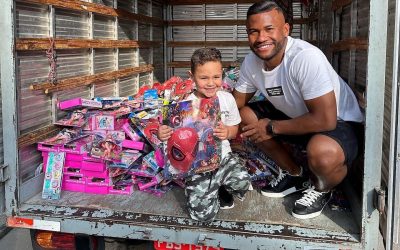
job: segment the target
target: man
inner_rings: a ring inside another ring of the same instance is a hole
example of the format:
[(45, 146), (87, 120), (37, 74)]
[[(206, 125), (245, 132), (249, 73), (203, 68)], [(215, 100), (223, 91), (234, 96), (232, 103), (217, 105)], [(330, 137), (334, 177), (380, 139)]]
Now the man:
[[(354, 94), (349, 87), (335, 72), (322, 52), (307, 42), (289, 37), (289, 24), (285, 22), (285, 17), (281, 8), (273, 1), (262, 1), (252, 5), (248, 10), (246, 25), (251, 52), (247, 55), (241, 67), (238, 84), (233, 93), (242, 116), (242, 135), (254, 143), (277, 163), (283, 170), (270, 184), (261, 190), (262, 194), (269, 197), (283, 197), (294, 192), (308, 188), (300, 199), (295, 202), (292, 213), (296, 218), (305, 219), (319, 216), (331, 197), (331, 190), (343, 180), (347, 173), (347, 168), (357, 155), (357, 140), (352, 124), (364, 121)], [(307, 153), (307, 159), (311, 185), (308, 184), (303, 168), (295, 163), (285, 143), (303, 145)], [(267, 98), (267, 102), (247, 103), (258, 89)]]

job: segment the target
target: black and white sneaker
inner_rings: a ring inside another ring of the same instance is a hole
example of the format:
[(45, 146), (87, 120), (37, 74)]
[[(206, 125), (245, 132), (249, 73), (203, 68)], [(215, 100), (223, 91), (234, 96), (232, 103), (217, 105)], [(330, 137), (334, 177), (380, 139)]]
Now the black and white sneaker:
[(291, 176), (288, 172), (280, 170), (278, 176), (274, 179), (266, 186), (261, 189), (261, 195), (268, 197), (279, 198), (284, 197), (295, 192), (300, 191), (305, 189), (309, 186), (309, 182), (307, 178), (300, 176)]
[(310, 186), (312, 187), (302, 192), (304, 193), (302, 197), (296, 201), (294, 207), (292, 211), (292, 215), (297, 218), (302, 219), (308, 219), (316, 217), (320, 215), (324, 208), (328, 203), (332, 196), (332, 191), (324, 192), (320, 192), (316, 190), (314, 186)]
[(234, 200), (232, 194), (229, 193), (225, 188), (226, 187), (221, 186), (218, 191), (218, 196), (220, 204), (220, 209), (227, 210), (225, 209), (230, 209), (234, 207)]

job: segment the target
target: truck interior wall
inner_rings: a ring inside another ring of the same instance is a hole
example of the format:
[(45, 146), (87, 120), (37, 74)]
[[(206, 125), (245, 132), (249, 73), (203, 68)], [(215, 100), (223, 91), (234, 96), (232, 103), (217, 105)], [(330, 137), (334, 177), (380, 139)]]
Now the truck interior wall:
[[(391, 114), (393, 98), (392, 94), (393, 72), (394, 36), (389, 34), (395, 34), (395, 24), (396, 4), (395, 0), (389, 0), (388, 28), (387, 49), (387, 64), (385, 82), (385, 101), (384, 108), (385, 106), (383, 129), (383, 145), (382, 149), (383, 153), (382, 158), (382, 186), (387, 192), (389, 183), (389, 176), (390, 158), (391, 146), (390, 139), (392, 135), (391, 128), (393, 120), (392, 113)], [(388, 204), (386, 204), (386, 208), (384, 213), (382, 214), (380, 222), (380, 227), (384, 236), (388, 235), (387, 229), (388, 217), (387, 219), (388, 211)], [(397, 237), (393, 238), (392, 243), (395, 247), (393, 249), (399, 249), (398, 235)], [(398, 214), (400, 211), (393, 211), (393, 213)], [(398, 228), (398, 225), (395, 227)]]
[[(0, 181), (0, 236), (4, 229), (5, 221), (5, 187), (4, 183), (1, 183)], [(4, 164), (3, 147), (3, 129), (0, 129), (0, 167), (1, 169), (1, 165)], [(2, 114), (2, 106), (1, 90), (0, 93), (0, 114)], [(2, 116), (0, 116), (0, 128), (3, 128), (2, 121)], [(1, 85), (1, 71), (0, 73), (0, 87)], [(0, 66), (1, 68), (1, 64)]]

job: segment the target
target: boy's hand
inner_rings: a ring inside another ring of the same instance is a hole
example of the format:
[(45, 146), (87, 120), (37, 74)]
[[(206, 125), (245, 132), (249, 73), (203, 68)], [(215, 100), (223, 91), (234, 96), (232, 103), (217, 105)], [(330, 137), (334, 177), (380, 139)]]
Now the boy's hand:
[(167, 141), (171, 136), (173, 132), (173, 129), (170, 127), (166, 125), (161, 125), (158, 129), (157, 133), (157, 137), (162, 141)]
[(226, 126), (221, 122), (220, 121), (215, 129), (214, 127), (214, 131), (213, 135), (220, 139), (221, 140), (229, 139), (229, 128)]

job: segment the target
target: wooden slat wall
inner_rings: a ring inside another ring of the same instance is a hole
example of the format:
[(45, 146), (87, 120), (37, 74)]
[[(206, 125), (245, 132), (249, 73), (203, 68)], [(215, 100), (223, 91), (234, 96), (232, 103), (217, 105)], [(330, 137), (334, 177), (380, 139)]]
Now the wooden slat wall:
[[(154, 61), (153, 48), (157, 49), (157, 64), (158, 80), (163, 81), (164, 64), (164, 52), (163, 48), (164, 32), (163, 10), (164, 4), (162, 0), (144, 1), (126, 1), (120, 0), (98, 1), (94, 0), (89, 2), (76, 0), (63, 1), (59, 0), (16, 0), (16, 19), (18, 20), (16, 30), (16, 46), (17, 60), (21, 65), (18, 74), (20, 93), (19, 100), (21, 113), (19, 123), (20, 130), (19, 147), (26, 148), (58, 130), (51, 124), (64, 113), (57, 111), (54, 105), (57, 101), (76, 97), (89, 98), (95, 95), (115, 95), (119, 94), (132, 95), (136, 93), (140, 85), (153, 84)], [(49, 64), (45, 53), (51, 46), (52, 40), (57, 57), (57, 84), (52, 84), (46, 80), (49, 70)], [(28, 159), (22, 159), (23, 164), (37, 165)], [(33, 157), (32, 159), (40, 159), (40, 157)], [(36, 107), (34, 112), (31, 107)], [(34, 115), (34, 119), (29, 118)]]

